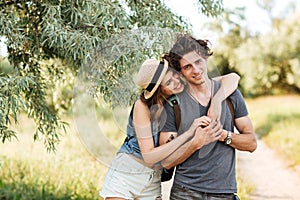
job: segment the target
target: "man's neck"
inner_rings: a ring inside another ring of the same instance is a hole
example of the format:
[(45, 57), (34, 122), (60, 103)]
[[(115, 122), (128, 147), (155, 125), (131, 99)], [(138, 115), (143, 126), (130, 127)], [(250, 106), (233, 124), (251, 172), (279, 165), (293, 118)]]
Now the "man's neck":
[(212, 81), (209, 79), (207, 80), (201, 84), (197, 85), (188, 83), (188, 91), (192, 98), (199, 103), (204, 106), (207, 106), (211, 98), (212, 94)]

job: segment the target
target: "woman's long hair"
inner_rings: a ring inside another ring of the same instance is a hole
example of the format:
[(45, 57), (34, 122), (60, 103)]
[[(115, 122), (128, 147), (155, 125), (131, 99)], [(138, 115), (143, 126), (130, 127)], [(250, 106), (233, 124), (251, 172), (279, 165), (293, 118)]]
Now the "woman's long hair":
[(158, 125), (159, 119), (160, 117), (164, 107), (165, 102), (166, 104), (167, 99), (163, 93), (161, 87), (160, 85), (150, 99), (145, 99), (143, 91), (140, 96), (140, 100), (147, 105), (150, 111), (150, 115), (152, 121), (153, 119)]

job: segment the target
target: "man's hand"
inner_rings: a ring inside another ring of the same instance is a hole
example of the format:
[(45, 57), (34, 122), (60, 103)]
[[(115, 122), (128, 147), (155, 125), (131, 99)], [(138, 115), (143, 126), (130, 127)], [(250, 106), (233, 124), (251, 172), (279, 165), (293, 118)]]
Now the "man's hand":
[(227, 137), (228, 133), (228, 131), (224, 129), (223, 129), (219, 139), (220, 142), (224, 142)]
[(191, 126), (190, 125), (189, 131), (193, 132), (199, 127), (205, 127), (209, 125), (211, 121), (211, 119), (210, 118), (206, 116), (204, 116), (194, 119), (194, 121)]
[(221, 122), (217, 120), (212, 122), (209, 125), (204, 128), (200, 127), (197, 128), (195, 134), (193, 138), (193, 143), (197, 149), (199, 149), (203, 146), (215, 141), (219, 140), (221, 138), (223, 129), (222, 128)]

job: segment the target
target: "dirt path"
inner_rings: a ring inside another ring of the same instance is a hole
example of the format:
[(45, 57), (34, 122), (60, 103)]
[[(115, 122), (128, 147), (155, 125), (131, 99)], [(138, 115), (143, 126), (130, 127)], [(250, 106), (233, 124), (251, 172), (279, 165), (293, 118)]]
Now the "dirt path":
[(263, 142), (259, 141), (257, 150), (252, 154), (245, 152), (238, 152), (238, 167), (241, 178), (253, 183), (257, 187), (253, 194), (251, 194), (251, 200), (264, 200), (268, 199), (273, 200), (300, 200), (300, 175), (288, 168), (287, 164), (283, 160), (279, 159), (275, 152), (266, 146)]
[[(287, 168), (286, 163), (282, 160), (278, 159), (274, 151), (267, 147), (263, 142), (259, 141), (257, 150), (253, 153), (245, 152), (238, 152), (238, 162), (239, 176), (246, 181), (252, 184), (256, 187), (255, 191), (250, 196), (250, 200), (300, 200), (300, 176), (295, 172)], [(170, 187), (171, 187), (172, 181), (168, 181), (170, 182), (163, 183), (162, 187), (163, 191), (163, 200), (169, 200), (168, 195)]]

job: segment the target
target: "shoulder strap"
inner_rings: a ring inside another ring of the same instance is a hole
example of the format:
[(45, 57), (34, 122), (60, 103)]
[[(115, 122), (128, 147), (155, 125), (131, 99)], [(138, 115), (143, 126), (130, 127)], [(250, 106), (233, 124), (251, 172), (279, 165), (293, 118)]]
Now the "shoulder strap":
[(176, 99), (175, 99), (173, 100), (172, 101), (173, 105), (175, 114), (176, 124), (176, 128), (178, 131), (181, 121), (181, 112), (180, 108)]
[(227, 98), (226, 99), (227, 103), (231, 113), (233, 123), (235, 126), (234, 119), (235, 119), (234, 116), (234, 110), (233, 105), (229, 97)]
[(176, 129), (178, 130), (181, 122), (181, 112), (179, 104), (179, 100), (177, 96), (175, 95), (171, 96), (168, 100), (168, 103), (172, 106), (173, 106), (175, 114), (176, 125)]

